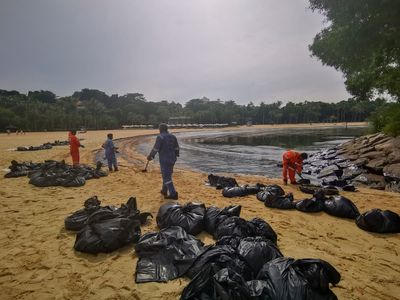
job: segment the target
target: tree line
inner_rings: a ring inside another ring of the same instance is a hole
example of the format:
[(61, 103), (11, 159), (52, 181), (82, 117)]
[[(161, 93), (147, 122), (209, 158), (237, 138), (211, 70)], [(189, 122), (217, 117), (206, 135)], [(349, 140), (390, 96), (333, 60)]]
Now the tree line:
[(258, 105), (251, 104), (241, 105), (232, 100), (224, 101), (205, 98), (190, 100), (183, 105), (179, 103), (166, 101), (156, 102), (147, 101), (144, 95), (139, 93), (129, 93), (123, 96), (115, 95), (108, 95), (104, 92), (94, 89), (83, 89), (65, 97), (58, 97), (50, 91), (30, 91), (26, 94), (15, 91), (0, 90), (0, 129), (5, 130), (9, 125), (26, 131), (63, 130), (84, 127), (88, 129), (117, 129), (124, 125), (146, 124), (155, 125), (162, 122), (167, 122), (173, 117), (186, 117), (186, 123), (200, 123), (207, 124), (224, 123), (241, 125), (250, 122), (254, 124), (272, 124), (330, 122), (349, 122), (364, 121), (377, 109), (386, 105), (386, 101), (382, 99), (370, 100), (351, 99), (334, 103), (304, 101), (299, 103), (289, 102), (285, 104), (279, 101), (270, 104), (262, 102)]

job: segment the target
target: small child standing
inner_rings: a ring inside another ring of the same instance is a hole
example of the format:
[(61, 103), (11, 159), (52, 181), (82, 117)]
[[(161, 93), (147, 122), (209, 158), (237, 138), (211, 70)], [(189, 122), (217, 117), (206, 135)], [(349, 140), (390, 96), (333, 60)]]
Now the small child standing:
[(118, 148), (116, 147), (115, 146), (113, 142), (113, 134), (109, 133), (108, 135), (107, 133), (107, 139), (103, 145), (102, 146), (105, 150), (105, 154), (108, 164), (109, 171), (112, 171), (113, 166), (114, 167), (114, 171), (118, 171), (118, 169), (116, 157), (115, 153)]

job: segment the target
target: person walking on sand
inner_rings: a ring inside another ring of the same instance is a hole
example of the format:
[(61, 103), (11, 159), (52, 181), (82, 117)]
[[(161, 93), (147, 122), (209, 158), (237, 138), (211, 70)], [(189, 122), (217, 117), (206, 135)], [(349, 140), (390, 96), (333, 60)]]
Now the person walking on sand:
[(116, 147), (115, 146), (113, 142), (113, 135), (114, 134), (110, 133), (108, 134), (107, 135), (107, 139), (101, 147), (105, 149), (105, 154), (108, 164), (109, 171), (112, 171), (114, 166), (114, 171), (118, 171), (118, 169), (116, 157), (115, 153), (118, 148)]
[(80, 161), (79, 148), (80, 147), (84, 148), (84, 145), (81, 145), (78, 138), (76, 136), (76, 130), (71, 130), (68, 135), (69, 137), (70, 153), (72, 158), (73, 166), (78, 166)]
[(168, 132), (168, 128), (167, 124), (161, 123), (159, 127), (160, 134), (157, 136), (156, 141), (153, 148), (147, 158), (148, 162), (149, 161), (153, 160), (156, 154), (159, 153), (160, 169), (161, 169), (162, 179), (163, 180), (161, 192), (165, 199), (169, 199), (178, 200), (178, 193), (175, 189), (172, 179), (173, 169), (176, 161), (179, 156), (179, 145), (176, 137)]
[(303, 160), (307, 159), (308, 156), (307, 153), (300, 153), (293, 150), (289, 150), (283, 153), (283, 162), (282, 160), (283, 168), (283, 184), (287, 185), (288, 180), (288, 176), (289, 174), (290, 183), (293, 184), (297, 184), (295, 177), (295, 173), (301, 175), (303, 164)]

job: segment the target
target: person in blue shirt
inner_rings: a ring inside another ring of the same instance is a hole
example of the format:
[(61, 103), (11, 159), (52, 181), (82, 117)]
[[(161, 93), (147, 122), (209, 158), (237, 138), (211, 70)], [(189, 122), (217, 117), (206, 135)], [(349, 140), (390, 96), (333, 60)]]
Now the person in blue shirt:
[(175, 189), (172, 179), (173, 169), (178, 156), (179, 156), (179, 147), (177, 139), (174, 135), (169, 133), (167, 124), (161, 123), (159, 127), (160, 134), (157, 136), (156, 141), (153, 148), (147, 158), (148, 162), (149, 161), (153, 160), (156, 154), (159, 153), (160, 167), (163, 181), (162, 185), (161, 194), (163, 194), (166, 199), (178, 200), (178, 193)]
[(118, 168), (117, 161), (115, 153), (118, 148), (116, 147), (115, 146), (113, 142), (113, 134), (109, 133), (107, 136), (107, 140), (105, 142), (102, 146), (105, 150), (105, 154), (108, 164), (109, 171), (113, 171), (112, 170), (114, 166), (114, 171), (118, 171)]

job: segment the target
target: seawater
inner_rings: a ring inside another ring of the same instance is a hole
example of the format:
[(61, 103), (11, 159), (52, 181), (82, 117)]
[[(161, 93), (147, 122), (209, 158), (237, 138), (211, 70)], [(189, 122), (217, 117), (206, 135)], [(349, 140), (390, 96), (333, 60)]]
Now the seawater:
[[(293, 149), (302, 152), (313, 153), (345, 142), (353, 138), (367, 133), (367, 127), (330, 127), (314, 129), (288, 129), (265, 129), (253, 128), (234, 130), (228, 132), (220, 130), (176, 133), (181, 149), (177, 165), (208, 173), (233, 173), (238, 174), (261, 175), (272, 177), (280, 177), (282, 169), (276, 165), (281, 162), (282, 154), (286, 149)], [(150, 152), (155, 140), (151, 138), (150, 142), (139, 143), (138, 151), (146, 155)]]

